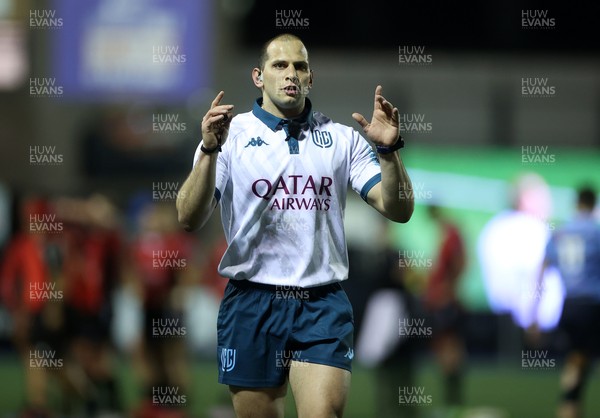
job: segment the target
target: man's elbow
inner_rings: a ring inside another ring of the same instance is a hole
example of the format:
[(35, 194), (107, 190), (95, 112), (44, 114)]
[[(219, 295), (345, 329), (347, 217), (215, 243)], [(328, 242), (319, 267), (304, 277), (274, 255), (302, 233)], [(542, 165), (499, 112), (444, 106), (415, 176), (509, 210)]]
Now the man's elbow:
[(195, 230), (199, 227), (198, 223), (193, 221), (193, 219), (189, 216), (187, 216), (180, 211), (178, 211), (178, 221), (185, 231), (190, 232), (191, 232)]
[(406, 223), (411, 219), (412, 215), (412, 211), (408, 213), (403, 213), (391, 216), (388, 216), (388, 220), (389, 219), (394, 222), (399, 223)]
[(409, 222), (412, 216), (412, 212), (411, 214), (401, 216), (396, 219), (395, 222), (400, 223), (404, 223), (402, 224)]
[(183, 227), (184, 230), (190, 232), (195, 230), (200, 227), (199, 217), (192, 212), (186, 209), (181, 201), (182, 200), (177, 200), (176, 205), (178, 220), (179, 224)]
[(388, 212), (386, 216), (391, 221), (398, 223), (407, 223), (411, 218), (414, 211), (414, 204), (412, 203), (404, 207), (397, 210)]
[(195, 211), (183, 208), (178, 207), (177, 206), (178, 218), (178, 222), (183, 226), (184, 230), (189, 232), (197, 230), (201, 228), (205, 225), (212, 214), (212, 209), (208, 208), (203, 209), (199, 208), (199, 209)]

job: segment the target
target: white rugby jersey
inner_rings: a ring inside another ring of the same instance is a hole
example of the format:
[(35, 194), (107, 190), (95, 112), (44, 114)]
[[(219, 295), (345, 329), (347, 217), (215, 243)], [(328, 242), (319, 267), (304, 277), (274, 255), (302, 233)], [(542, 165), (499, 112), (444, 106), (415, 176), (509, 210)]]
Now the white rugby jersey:
[[(311, 287), (346, 280), (348, 273), (348, 259), (343, 220), (348, 184), (365, 199), (371, 188), (381, 180), (380, 165), (369, 143), (355, 129), (333, 122), (320, 112), (314, 112), (307, 98), (303, 114), (292, 120), (301, 124), (298, 129), (288, 129), (288, 120), (278, 118), (261, 108), (262, 99), (257, 99), (251, 112), (239, 114), (232, 119), (228, 136), (217, 159), (215, 196), (221, 205), (221, 216), (228, 247), (217, 270), (224, 277), (273, 285)], [(194, 165), (201, 153), (199, 145), (194, 157)]]

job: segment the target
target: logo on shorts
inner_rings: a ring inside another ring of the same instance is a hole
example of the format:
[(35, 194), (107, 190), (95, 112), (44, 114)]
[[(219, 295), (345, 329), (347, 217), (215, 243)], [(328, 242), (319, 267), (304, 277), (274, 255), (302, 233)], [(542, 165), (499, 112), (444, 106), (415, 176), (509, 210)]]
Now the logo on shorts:
[(236, 360), (236, 349), (221, 348), (221, 354), (220, 358), (221, 362), (221, 368), (224, 372), (228, 372), (234, 369)]
[(347, 353), (343, 356), (351, 360), (353, 359), (354, 355), (354, 350), (351, 348), (349, 348)]
[(321, 131), (315, 130), (313, 131), (312, 132), (312, 139), (314, 144), (319, 147), (324, 148), (328, 148), (332, 146), (333, 142), (332, 136), (330, 132), (326, 131)]

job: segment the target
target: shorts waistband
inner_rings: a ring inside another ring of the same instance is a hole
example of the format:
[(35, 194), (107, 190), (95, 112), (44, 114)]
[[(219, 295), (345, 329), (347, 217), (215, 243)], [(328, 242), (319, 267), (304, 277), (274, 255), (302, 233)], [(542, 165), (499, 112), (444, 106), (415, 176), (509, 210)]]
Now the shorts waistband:
[(341, 290), (342, 288), (341, 284), (337, 282), (324, 285), (304, 288), (304, 287), (289, 285), (275, 285), (252, 282), (248, 280), (236, 280), (230, 279), (229, 283), (236, 287), (244, 289), (256, 289), (275, 293), (283, 290), (288, 291), (292, 290), (297, 291), (307, 291), (311, 294), (321, 294)]

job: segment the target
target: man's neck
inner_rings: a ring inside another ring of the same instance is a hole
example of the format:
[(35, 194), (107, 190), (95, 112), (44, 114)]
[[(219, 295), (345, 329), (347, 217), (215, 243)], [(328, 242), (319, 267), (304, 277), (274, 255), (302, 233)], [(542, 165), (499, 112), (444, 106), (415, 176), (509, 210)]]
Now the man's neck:
[(266, 111), (277, 117), (284, 119), (292, 119), (301, 115), (304, 110), (305, 106), (305, 102), (303, 102), (301, 106), (297, 108), (286, 109), (280, 108), (273, 104), (272, 102), (263, 99), (262, 108)]

